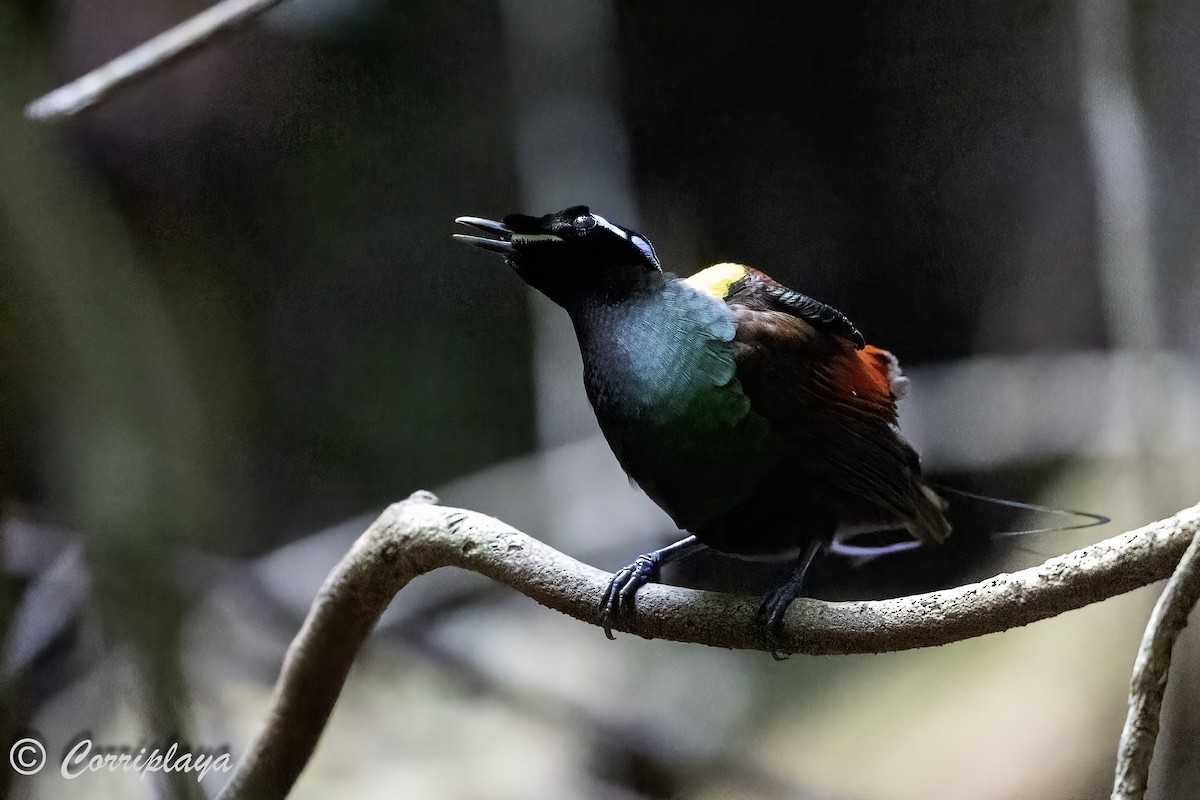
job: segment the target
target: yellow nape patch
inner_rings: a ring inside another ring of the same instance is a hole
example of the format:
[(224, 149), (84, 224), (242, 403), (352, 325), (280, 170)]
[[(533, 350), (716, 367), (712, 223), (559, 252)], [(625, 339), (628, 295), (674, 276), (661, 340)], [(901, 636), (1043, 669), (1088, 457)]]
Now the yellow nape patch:
[(748, 270), (744, 265), (728, 262), (723, 262), (707, 268), (687, 278), (686, 283), (698, 290), (718, 299), (724, 299), (729, 292), (731, 285), (745, 276)]

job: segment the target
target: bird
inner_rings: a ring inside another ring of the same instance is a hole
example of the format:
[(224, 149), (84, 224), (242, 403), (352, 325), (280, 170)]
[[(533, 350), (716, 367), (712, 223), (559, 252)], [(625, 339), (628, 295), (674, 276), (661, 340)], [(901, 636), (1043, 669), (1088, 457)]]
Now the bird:
[(509, 214), (500, 221), (464, 215), (455, 221), (473, 230), (454, 239), (500, 255), (521, 280), (563, 308), (572, 322), (582, 357), (584, 388), (602, 432), (624, 472), (687, 535), (666, 547), (645, 553), (614, 574), (598, 605), (607, 637), (623, 614), (635, 614), (635, 594), (644, 584), (658, 581), (663, 565), (707, 548), (736, 557), (768, 557), (792, 560), (789, 577), (763, 597), (756, 617), (771, 653), (778, 658), (785, 610), (804, 591), (806, 575), (834, 544), (839, 531), (903, 530), (911, 544), (942, 543), (952, 532), (945, 499), (923, 478), (919, 454), (898, 428), (897, 403), (909, 386), (894, 355), (869, 343), (845, 314), (744, 264), (723, 261), (683, 278), (665, 270), (648, 238), (578, 205), (543, 216)]

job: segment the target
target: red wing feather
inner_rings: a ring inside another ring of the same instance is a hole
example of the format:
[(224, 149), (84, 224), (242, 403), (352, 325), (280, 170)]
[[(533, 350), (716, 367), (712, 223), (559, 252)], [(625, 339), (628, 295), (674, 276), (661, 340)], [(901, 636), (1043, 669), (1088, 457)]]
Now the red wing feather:
[(746, 305), (730, 304), (739, 322), (735, 340), (740, 346), (737, 357), (738, 377), (752, 406), (793, 449), (792, 467), (823, 483), (842, 496), (850, 514), (866, 520), (890, 520), (906, 526), (918, 539), (941, 541), (950, 531), (942, 514), (940, 501), (921, 481), (918, 455), (898, 432), (896, 400), (907, 385), (892, 354), (871, 345), (858, 350), (851, 339), (822, 331), (803, 319), (775, 310), (757, 310)]
[(886, 352), (874, 348), (854, 352), (850, 358), (844, 356), (833, 361), (830, 367), (831, 381), (832, 386), (843, 399), (855, 398), (864, 402), (890, 403), (893, 399), (886, 367)]

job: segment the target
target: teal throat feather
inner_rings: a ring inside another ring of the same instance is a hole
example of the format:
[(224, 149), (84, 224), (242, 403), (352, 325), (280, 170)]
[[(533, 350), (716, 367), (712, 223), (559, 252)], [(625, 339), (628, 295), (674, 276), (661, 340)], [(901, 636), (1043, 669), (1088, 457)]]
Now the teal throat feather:
[(777, 462), (776, 448), (765, 420), (754, 413), (737, 377), (734, 357), (736, 321), (726, 305), (670, 275), (655, 276), (638, 296), (618, 304), (591, 302), (570, 310), (584, 356), (586, 389), (601, 427), (615, 454), (631, 478), (670, 514), (677, 525), (687, 530), (734, 507), (748, 496)]

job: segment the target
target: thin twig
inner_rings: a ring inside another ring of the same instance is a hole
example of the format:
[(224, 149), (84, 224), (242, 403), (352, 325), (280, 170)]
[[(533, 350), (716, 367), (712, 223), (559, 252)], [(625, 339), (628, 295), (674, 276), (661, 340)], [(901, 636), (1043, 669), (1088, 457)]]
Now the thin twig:
[(1131, 681), (1129, 707), (1119, 746), (1112, 800), (1141, 800), (1145, 794), (1153, 752), (1159, 729), (1160, 714), (1174, 645), (1192, 610), (1200, 599), (1200, 533), (1196, 533), (1154, 607), (1138, 652)]
[(99, 102), (118, 89), (150, 74), (217, 36), (279, 4), (283, 0), (223, 0), (71, 82), (30, 103), (24, 111), (31, 120), (44, 121), (69, 117)]
[[(395, 594), (414, 577), (446, 565), (471, 570), (508, 585), (544, 605), (591, 624), (602, 624), (598, 601), (610, 575), (575, 560), (493, 518), (465, 510), (437, 506), (431, 494), (421, 493), (391, 507), (366, 531), (328, 577), (284, 661), (265, 724), (220, 797), (226, 800), (285, 796), (312, 754), (359, 647)], [(884, 652), (938, 645), (1021, 626), (1137, 588), (1169, 576), (1200, 527), (1199, 504), (1168, 519), (1053, 559), (1037, 567), (940, 592), (881, 601), (833, 603), (801, 598), (788, 610), (780, 640), (785, 651), (817, 654)], [(743, 649), (765, 649), (756, 619), (757, 599), (658, 585), (648, 585), (638, 593), (636, 613), (613, 627), (640, 636)]]

